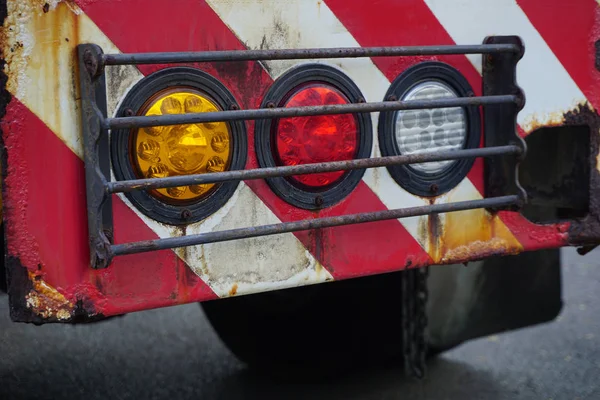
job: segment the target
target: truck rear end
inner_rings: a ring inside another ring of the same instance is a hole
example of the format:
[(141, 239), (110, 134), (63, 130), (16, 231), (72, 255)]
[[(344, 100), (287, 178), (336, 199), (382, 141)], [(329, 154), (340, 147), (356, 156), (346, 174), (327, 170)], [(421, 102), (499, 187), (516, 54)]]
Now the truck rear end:
[[(600, 243), (599, 72), (598, 68), (599, 5), (591, 0), (570, 5), (539, 0), (445, 2), (433, 0), (388, 1), (366, 6), (360, 1), (136, 1), (7, 1), (3, 2), (3, 208), (6, 248), (5, 261), (12, 319), (21, 322), (86, 322), (146, 309), (200, 301), (221, 336), (240, 358), (259, 364), (266, 359), (302, 365), (315, 350), (324, 360), (351, 358), (358, 342), (367, 356), (380, 346), (400, 355), (419, 375), (428, 346), (440, 350), (480, 335), (550, 320), (561, 310), (558, 247), (577, 246), (584, 252)], [(335, 343), (301, 342), (318, 330)]]

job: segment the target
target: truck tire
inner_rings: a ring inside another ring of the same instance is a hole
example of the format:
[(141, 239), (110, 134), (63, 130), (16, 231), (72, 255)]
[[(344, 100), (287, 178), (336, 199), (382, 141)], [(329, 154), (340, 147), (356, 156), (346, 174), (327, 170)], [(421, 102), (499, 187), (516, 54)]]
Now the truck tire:
[(246, 296), (223, 299), (202, 303), (205, 314), (226, 346), (242, 361), (250, 366), (279, 373), (311, 371), (320, 375), (335, 374), (360, 364), (373, 363), (400, 356), (401, 333), (400, 298), (398, 290), (400, 286), (398, 273), (356, 279)]
[[(226, 346), (242, 361), (250, 366), (282, 373), (292, 370), (298, 372), (339, 373), (358, 366), (367, 366), (388, 361), (400, 361), (402, 340), (400, 279), (402, 272), (387, 274), (261, 294), (229, 298), (203, 303), (203, 307), (207, 317)], [(560, 259), (558, 249), (538, 252), (471, 263), (466, 267), (462, 265), (431, 267), (428, 284), (430, 293), (427, 309), (429, 323), (428, 340), (432, 355), (448, 350), (470, 339), (551, 320), (557, 316), (562, 306), (560, 288)]]

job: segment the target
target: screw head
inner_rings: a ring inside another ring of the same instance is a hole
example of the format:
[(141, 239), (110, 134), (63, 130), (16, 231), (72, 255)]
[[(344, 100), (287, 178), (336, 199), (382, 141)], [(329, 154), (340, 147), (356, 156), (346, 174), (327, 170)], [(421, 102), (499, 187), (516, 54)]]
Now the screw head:
[(182, 220), (187, 220), (191, 218), (192, 214), (190, 210), (188, 209), (186, 209), (181, 212), (181, 216)]

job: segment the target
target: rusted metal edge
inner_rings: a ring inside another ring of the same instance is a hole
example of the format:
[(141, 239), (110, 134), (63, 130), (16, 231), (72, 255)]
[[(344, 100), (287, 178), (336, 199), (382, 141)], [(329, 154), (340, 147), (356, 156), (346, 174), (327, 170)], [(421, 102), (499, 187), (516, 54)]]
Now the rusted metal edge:
[(572, 221), (568, 233), (568, 241), (570, 245), (577, 246), (592, 246), (600, 243), (600, 173), (598, 164), (600, 157), (600, 115), (588, 105), (581, 105), (575, 109), (564, 114), (564, 125), (580, 125), (588, 126), (590, 130), (590, 143), (589, 166), (590, 170), (589, 195), (589, 208), (588, 213), (584, 218)]
[(153, 116), (138, 116), (111, 118), (106, 118), (103, 122), (104, 129), (125, 129), (134, 128), (215, 122), (255, 120), (325, 115), (348, 114), (408, 110), (479, 106), (506, 104), (514, 104), (522, 108), (522, 97), (510, 94), (506, 95), (452, 98), (431, 100), (393, 101), (315, 106), (280, 108), (272, 108), (224, 111)]
[[(4, 53), (0, 58), (0, 121), (5, 118), (7, 105), (10, 103), (12, 97), (7, 88), (8, 77), (5, 72), (5, 67), (6, 63)], [(3, 237), (1, 250), (4, 252), (0, 258), (0, 291), (7, 291), (7, 285), (8, 281), (7, 274), (7, 264), (5, 259), (6, 253), (6, 239), (4, 236), (3, 222), (5, 213), (2, 212), (1, 226), (0, 233)], [(2, 182), (5, 182), (7, 171), (7, 152), (5, 147), (2, 129), (0, 125), (0, 160), (1, 176)], [(3, 26), (8, 13), (7, 8), (7, 0), (0, 0), (0, 17), (1, 25)], [(2, 199), (6, 199), (5, 190), (5, 185), (1, 185)], [(0, 43), (0, 49), (5, 48), (4, 43)], [(0, 41), (5, 41), (7, 37), (0, 37)]]
[(146, 190), (173, 187), (246, 180), (262, 179), (298, 175), (381, 167), (438, 161), (465, 159), (479, 157), (486, 157), (502, 155), (518, 155), (523, 151), (521, 147), (512, 145), (494, 147), (448, 151), (442, 152), (360, 159), (289, 166), (262, 168), (190, 175), (162, 178), (151, 178), (112, 182), (107, 183), (107, 193), (129, 192), (137, 190)]
[(222, 231), (136, 242), (115, 245), (111, 245), (112, 256), (132, 254), (197, 245), (287, 233), (301, 231), (364, 223), (426, 215), (484, 208), (494, 208), (499, 209), (519, 204), (522, 200), (518, 194), (500, 197), (441, 204), (436, 204), (398, 209), (319, 218), (274, 224), (234, 229)]
[(72, 303), (64, 295), (43, 281), (43, 273), (33, 272), (23, 266), (19, 258), (10, 255), (6, 257), (7, 269), (9, 304), (9, 312), (12, 321), (38, 324), (53, 323), (89, 323), (107, 319), (104, 315), (96, 311), (93, 302), (81, 298)]
[(513, 52), (520, 51), (515, 46), (502, 44), (480, 44), (478, 45), (453, 45), (419, 46), (372, 47), (320, 48), (298, 49), (286, 49), (234, 50), (194, 52), (163, 52), (119, 54), (105, 54), (102, 58), (103, 65), (171, 64), (178, 63), (209, 62), (247, 61), (306, 59), (379, 57), (406, 56), (478, 54)]

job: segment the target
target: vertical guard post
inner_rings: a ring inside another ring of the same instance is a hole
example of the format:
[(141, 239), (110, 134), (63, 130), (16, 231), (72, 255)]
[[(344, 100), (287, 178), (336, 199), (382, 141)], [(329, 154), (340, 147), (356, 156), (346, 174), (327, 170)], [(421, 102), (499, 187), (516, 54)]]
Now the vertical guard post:
[(484, 169), (485, 183), (485, 197), (487, 198), (517, 193), (520, 199), (520, 204), (507, 208), (516, 212), (527, 200), (526, 192), (519, 183), (518, 168), (519, 163), (526, 153), (526, 145), (524, 140), (519, 136), (517, 128), (517, 114), (524, 107), (525, 97), (521, 88), (517, 85), (516, 76), (517, 63), (524, 56), (524, 46), (521, 39), (517, 36), (491, 36), (484, 39), (484, 44), (512, 44), (517, 46), (522, 50), (517, 53), (513, 52), (493, 53), (482, 55), (483, 63), (482, 70), (483, 96), (503, 95), (510, 94), (517, 96), (520, 101), (516, 104), (512, 103), (489, 105), (483, 108), (484, 124), (485, 147), (492, 147), (501, 145), (512, 144), (519, 146), (522, 150), (520, 155), (490, 157), (485, 159)]
[(111, 200), (106, 190), (107, 180), (110, 176), (109, 139), (107, 130), (103, 126), (102, 122), (106, 115), (105, 77), (102, 62), (102, 51), (99, 46), (91, 44), (83, 44), (78, 46), (78, 54), (81, 97), (82, 128), (84, 148), (84, 157), (86, 180), (86, 192), (90, 254), (90, 264), (92, 268), (106, 268), (112, 260), (111, 247), (113, 227), (112, 206)]

